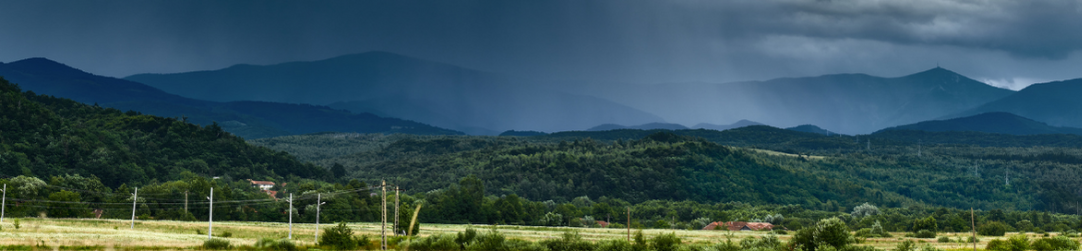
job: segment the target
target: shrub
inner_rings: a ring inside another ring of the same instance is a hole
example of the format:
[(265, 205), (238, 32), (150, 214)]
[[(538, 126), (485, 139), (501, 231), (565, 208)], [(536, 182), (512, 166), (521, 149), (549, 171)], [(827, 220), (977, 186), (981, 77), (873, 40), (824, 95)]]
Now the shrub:
[(713, 250), (718, 251), (739, 251), (746, 250), (738, 244), (737, 243), (733, 243), (730, 239), (725, 240), (727, 241), (717, 243), (713, 246), (712, 247)]
[(985, 250), (994, 251), (1002, 251), (1009, 250), (1008, 245), (1006, 241), (995, 239), (997, 240), (993, 240), (989, 241), (985, 248)]
[(447, 234), (448, 235), (441, 234), (439, 235), (432, 235), (427, 237), (415, 239), (410, 242), (409, 247), (410, 250), (423, 251), (456, 251), (461, 250), (461, 246), (455, 242), (455, 236)]
[(943, 236), (939, 238), (938, 238), (937, 242), (942, 243), (950, 243), (952, 240), (949, 238), (951, 237)]
[(356, 248), (357, 244), (352, 235), (352, 229), (346, 226), (344, 222), (340, 222), (337, 226), (325, 229), (320, 238), (320, 245), (327, 246), (337, 249), (344, 250), (351, 250)]
[(1079, 242), (1063, 236), (1059, 236), (1051, 238), (1043, 238), (1033, 241), (1031, 248), (1038, 251), (1065, 250), (1078, 250), (1080, 246)]
[(221, 250), (230, 249), (231, 245), (229, 241), (225, 239), (216, 238), (212, 238), (205, 241), (204, 240), (203, 248), (205, 249), (216, 250)]
[(943, 251), (940, 249), (938, 249), (931, 245), (929, 244), (925, 244), (927, 245), (922, 246), (920, 250), (923, 251)]
[(839, 249), (846, 246), (855, 240), (850, 236), (848, 228), (842, 220), (835, 218), (823, 219), (816, 223), (815, 226), (802, 229), (798, 231), (793, 237), (791, 242), (796, 245), (802, 246), (804, 250), (818, 250), (820, 247), (829, 246), (835, 249)]
[(1026, 235), (1022, 234), (1023, 235), (1015, 235), (1008, 238), (1007, 243), (1008, 250), (1013, 251), (1021, 251), (1028, 250), (1030, 246), (1030, 241)]
[(978, 234), (986, 236), (1003, 236), (1007, 231), (1007, 225), (1001, 222), (994, 221), (981, 225), (978, 229)]
[[(542, 246), (536, 242), (529, 241), (517, 239), (508, 239), (503, 243), (507, 250), (524, 251), (546, 251), (545, 247)], [(620, 249), (608, 249), (611, 250), (622, 250)], [(625, 244), (628, 242), (620, 242)], [(598, 250), (603, 250), (602, 248)]]
[(740, 245), (743, 249), (748, 250), (782, 250), (783, 245), (776, 235), (771, 234), (760, 238), (749, 237), (744, 239), (740, 241)]
[(934, 238), (936, 237), (936, 233), (932, 231), (930, 231), (926, 229), (921, 229), (923, 230), (919, 230), (915, 235), (916, 238)]
[(905, 241), (898, 243), (895, 248), (894, 251), (915, 251), (916, 249), (915, 242), (911, 240), (905, 240)]
[(676, 233), (670, 233), (668, 234), (661, 234), (653, 238), (652, 246), (654, 250), (659, 251), (675, 251), (681, 242), (681, 239), (674, 234)]
[(220, 237), (224, 238), (228, 238), (232, 237), (233, 234), (229, 231), (223, 231), (220, 235)]
[(13, 220), (13, 225), (16, 230), (20, 229), (21, 227), (20, 220), (16, 218), (16, 219)]
[(297, 250), (297, 248), (295, 244), (290, 240), (286, 239), (282, 239), (277, 242), (277, 246), (276, 250), (289, 251), (293, 251)]
[(488, 251), (503, 251), (508, 249), (504, 246), (505, 237), (494, 228), (487, 233), (479, 235), (476, 237), (474, 242), (468, 246), (467, 245), (467, 250)]
[(374, 244), (368, 235), (360, 235), (360, 237), (356, 237), (356, 241), (359, 249), (366, 250), (374, 249), (378, 248), (378, 245)]
[(854, 232), (854, 235), (855, 237), (864, 238), (879, 237), (877, 236), (872, 234), (870, 228), (863, 228)]
[(615, 239), (610, 240), (606, 240), (598, 241), (596, 246), (596, 250), (604, 250), (625, 251), (632, 250), (631, 243), (623, 240)]
[(888, 232), (884, 230), (884, 229), (878, 220), (872, 225), (871, 232), (871, 234), (886, 238), (892, 237)]
[(477, 231), (471, 227), (473, 226), (467, 226), (466, 230), (462, 232), (457, 233), (454, 241), (459, 245), (461, 249), (465, 249), (466, 246), (473, 242), (477, 235)]
[(648, 249), (648, 244), (646, 239), (641, 229), (637, 231), (633, 237), (633, 243), (631, 243), (632, 250), (635, 251), (643, 251)]
[(258, 249), (264, 250), (287, 251), (293, 251), (297, 250), (296, 245), (290, 240), (286, 239), (276, 240), (269, 238), (262, 238), (256, 242), (253, 246)]
[[(847, 246), (840, 248), (839, 248), (835, 250), (842, 251), (876, 251), (875, 247), (869, 246), (865, 246), (849, 245), (851, 246)], [(823, 251), (827, 251), (825, 248)]]
[[(593, 245), (590, 243), (582, 239), (581, 235), (576, 231), (567, 231), (562, 234), (562, 238), (558, 239), (551, 239), (542, 241), (541, 245), (552, 251), (584, 251), (593, 250)], [(636, 236), (637, 239), (640, 236)]]

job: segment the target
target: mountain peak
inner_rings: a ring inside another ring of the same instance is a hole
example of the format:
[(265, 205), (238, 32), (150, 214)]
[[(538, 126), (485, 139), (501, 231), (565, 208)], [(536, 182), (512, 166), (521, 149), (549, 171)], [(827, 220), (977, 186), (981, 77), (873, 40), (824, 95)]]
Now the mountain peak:
[(908, 76), (906, 77), (913, 76), (938, 77), (950, 77), (957, 76), (966, 77), (962, 75), (955, 72), (939, 66), (935, 66), (937, 67), (931, 69), (920, 72)]
[(384, 61), (411, 61), (416, 62), (435, 63), (430, 61), (400, 54), (384, 51), (380, 51), (371, 51), (359, 53), (350, 54), (339, 56), (327, 59), (325, 59), (329, 61), (338, 60), (361, 60)]
[(76, 75), (88, 75), (89, 73), (83, 71), (61, 63), (42, 57), (34, 57), (12, 62), (5, 65), (18, 70), (29, 71), (48, 72), (52, 74), (59, 74), (71, 76)]

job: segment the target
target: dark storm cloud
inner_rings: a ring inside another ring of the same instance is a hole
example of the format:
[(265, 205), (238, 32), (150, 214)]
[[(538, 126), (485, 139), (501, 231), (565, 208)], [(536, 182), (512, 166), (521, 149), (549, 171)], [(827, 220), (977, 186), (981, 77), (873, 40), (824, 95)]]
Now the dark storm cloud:
[(1082, 35), (1077, 26), (1082, 23), (1082, 4), (1078, 1), (829, 1), (825, 2), (804, 2), (783, 7), (789, 13), (786, 17), (792, 25), (785, 32), (816, 37), (836, 37), (859, 38), (910, 44), (948, 45), (1006, 51), (1021, 57), (1063, 58), (1082, 47)]
[(687, 0), (660, 1), (404, 1), (0, 1), (0, 60), (8, 61), (37, 56), (49, 57), (95, 73), (117, 76), (146, 72), (173, 72), (221, 68), (238, 63), (266, 64), (297, 60), (313, 60), (372, 50), (383, 50), (470, 67), (528, 77), (560, 79), (576, 78), (633, 82), (700, 81), (725, 81), (854, 72), (894, 76), (926, 69), (938, 61), (966, 75), (1013, 84), (1024, 79), (1054, 79), (1075, 77), (1066, 72), (1082, 58), (1078, 52), (1082, 43), (1082, 1), (869, 1), (847, 0), (819, 1), (705, 1)]

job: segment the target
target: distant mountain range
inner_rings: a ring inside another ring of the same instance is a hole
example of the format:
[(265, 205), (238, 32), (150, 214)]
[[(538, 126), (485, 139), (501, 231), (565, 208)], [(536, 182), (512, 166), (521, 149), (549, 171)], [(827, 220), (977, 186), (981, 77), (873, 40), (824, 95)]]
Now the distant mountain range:
[(370, 133), (451, 134), (463, 133), (399, 119), (384, 118), (371, 114), (357, 114), (324, 106), (251, 101), (215, 102), (188, 98), (166, 92), (137, 82), (95, 75), (43, 58), (32, 58), (0, 65), (0, 76), (28, 91), (59, 97), (68, 98), (80, 102), (114, 108), (124, 111), (131, 110), (164, 117), (185, 117), (189, 122), (205, 125), (217, 122), (227, 131), (245, 138), (257, 138), (328, 131)]
[(696, 129), (708, 129), (722, 131), (730, 129), (759, 125), (764, 125), (764, 124), (752, 121), (746, 120), (740, 120), (732, 124), (726, 125), (718, 125), (706, 123), (700, 123), (692, 127)]
[(168, 74), (138, 74), (125, 79), (147, 84), (175, 94), (196, 98), (222, 102), (241, 100), (319, 104), (360, 113), (367, 112), (382, 116), (398, 117), (476, 134), (494, 135), (508, 129), (546, 131), (577, 130), (600, 124), (639, 124), (662, 121), (660, 117), (600, 98), (572, 94), (521, 84), (500, 75), (383, 52), (368, 52), (309, 62), (295, 62), (264, 66), (238, 65), (218, 70)]
[(1074, 127), (1082, 128), (1082, 86), (1082, 78), (1070, 80), (1033, 84), (1007, 97), (987, 103), (977, 107), (945, 118), (953, 118), (991, 112), (1006, 112), (1046, 123), (1053, 126)]
[(705, 129), (722, 131), (731, 129), (764, 124), (752, 121), (744, 120), (739, 121), (728, 125), (718, 125), (705, 123), (701, 123), (689, 128), (679, 124), (654, 122), (656, 123), (650, 123), (633, 126), (626, 126), (614, 124), (603, 124), (586, 129), (586, 131), (597, 131), (618, 130), (627, 129), (650, 130), (662, 129), (665, 130), (676, 130), (699, 129)]
[[(219, 70), (169, 74), (140, 74), (121, 79), (93, 75), (40, 57), (0, 65), (0, 75), (31, 91), (124, 110), (133, 110), (155, 115), (186, 118), (199, 125), (217, 122), (229, 131), (247, 138), (331, 131), (372, 133), (461, 134), (497, 135), (508, 131), (516, 136), (520, 132), (601, 131), (631, 129), (652, 130), (710, 129), (719, 131), (757, 125), (790, 126), (790, 130), (823, 134), (866, 134), (886, 128), (908, 130), (966, 130), (1009, 134), (1074, 133), (1073, 128), (1082, 128), (1082, 100), (1074, 96), (1082, 91), (1082, 79), (1036, 84), (1017, 92), (993, 87), (939, 67), (902, 77), (887, 78), (858, 74), (842, 74), (721, 84), (699, 83), (611, 86), (599, 89), (585, 85), (579, 89), (554, 90), (534, 82), (524, 82), (495, 74), (383, 52), (370, 52), (308, 62), (295, 62), (261, 66), (241, 64)], [(1019, 118), (976, 116), (977, 124), (951, 120), (994, 112), (1017, 114)], [(734, 118), (747, 118), (732, 124), (710, 124), (702, 121), (730, 121)]]
[(935, 132), (964, 132), (962, 131), (1018, 135), (1061, 134), (1073, 134), (1082, 135), (1082, 129), (1078, 128), (1064, 127), (1056, 127), (1013, 114), (1004, 112), (992, 112), (972, 116), (952, 119), (928, 121), (907, 125), (888, 128), (882, 131), (897, 130), (909, 130)]
[(785, 129), (790, 130), (804, 132), (814, 133), (831, 136), (832, 135), (836, 135), (838, 134), (827, 130), (826, 130), (814, 125), (806, 124), (807, 125), (802, 125), (794, 127), (787, 128)]
[(604, 87), (584, 88), (587, 93), (614, 100), (654, 114), (664, 114), (666, 121), (677, 123), (697, 123), (712, 120), (730, 120), (734, 118), (742, 118), (776, 126), (792, 126), (804, 124), (813, 124), (832, 131), (845, 134), (869, 133), (887, 127), (934, 119), (968, 110), (1010, 95), (1013, 91), (994, 87), (939, 67), (902, 77), (887, 78), (858, 74), (842, 74), (797, 78), (785, 78), (770, 80), (719, 84), (705, 83), (688, 83), (649, 85), (630, 85), (620, 88), (608, 88)]
[(649, 123), (635, 126), (625, 126), (614, 124), (605, 124), (592, 127), (585, 131), (604, 131), (611, 130), (628, 129), (651, 130), (657, 129), (672, 130), (683, 130), (690, 129), (682, 125), (669, 123)]

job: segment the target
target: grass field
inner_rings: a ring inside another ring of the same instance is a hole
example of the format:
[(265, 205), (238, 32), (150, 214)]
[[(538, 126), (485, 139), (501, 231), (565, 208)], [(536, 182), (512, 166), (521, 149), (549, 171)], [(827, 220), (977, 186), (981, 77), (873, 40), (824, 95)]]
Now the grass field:
[[(57, 219), (19, 218), (20, 226), (16, 229), (11, 218), (5, 218), (0, 230), (0, 244), (10, 250), (17, 246), (29, 249), (53, 250), (59, 249), (122, 250), (153, 250), (196, 249), (206, 240), (207, 222), (157, 221), (135, 221), (135, 230), (131, 230), (131, 222), (126, 220), (90, 219)], [(214, 236), (228, 232), (232, 235), (227, 238), (233, 245), (251, 245), (261, 238), (286, 238), (288, 234), (288, 223), (241, 222), (214, 222)], [(750, 236), (763, 236), (769, 232), (747, 232), (647, 229), (643, 233), (648, 237), (662, 233), (673, 232), (686, 243), (697, 242), (713, 243), (730, 239), (734, 241)], [(509, 238), (535, 241), (548, 238), (558, 238), (562, 232), (570, 229), (565, 227), (497, 226), (497, 230)], [(587, 240), (622, 239), (627, 238), (627, 229), (574, 228)], [(314, 238), (315, 224), (293, 224), (293, 241), (300, 246), (312, 245)], [(421, 236), (443, 233), (456, 233), (465, 230), (468, 225), (438, 224), (421, 224)], [(890, 249), (906, 238), (901, 238), (905, 233), (892, 233), (900, 237), (867, 239), (862, 245), (869, 245), (881, 249)], [(367, 235), (377, 241), (380, 229), (379, 223), (348, 223), (356, 234)], [(913, 239), (944, 249), (972, 248), (972, 244), (958, 243), (937, 243), (935, 239)], [(1003, 239), (1007, 237), (981, 237), (977, 248), (983, 248), (991, 239)], [(940, 236), (947, 236), (954, 240), (970, 235), (966, 233), (941, 233)], [(488, 231), (493, 226), (485, 225), (473, 225), (479, 231)], [(779, 239), (788, 240), (792, 235), (780, 235)], [(321, 228), (331, 227), (331, 224), (320, 224)]]

